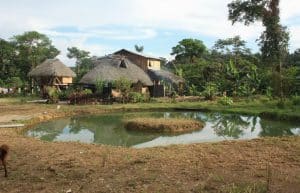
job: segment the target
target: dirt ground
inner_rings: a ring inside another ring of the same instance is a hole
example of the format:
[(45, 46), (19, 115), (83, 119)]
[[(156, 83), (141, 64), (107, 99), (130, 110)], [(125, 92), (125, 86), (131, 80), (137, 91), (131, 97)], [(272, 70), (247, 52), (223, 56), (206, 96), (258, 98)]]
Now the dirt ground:
[[(226, 142), (183, 145), (142, 149), (137, 149), (90, 144), (54, 142), (47, 142), (22, 136), (23, 129), (0, 128), (0, 144), (9, 144), (11, 151), (8, 160), (8, 178), (4, 178), (4, 171), (0, 167), (0, 192), (59, 192), (64, 193), (69, 192), (130, 192), (169, 193), (183, 192), (266, 192), (269, 188), (269, 192), (300, 193), (300, 137), (278, 138), (268, 138), (245, 141), (226, 141)], [(22, 122), (29, 124), (62, 116), (84, 113), (100, 113), (107, 110), (83, 107), (63, 107), (59, 108), (55, 105), (9, 104), (0, 104), (0, 123), (15, 122)]]

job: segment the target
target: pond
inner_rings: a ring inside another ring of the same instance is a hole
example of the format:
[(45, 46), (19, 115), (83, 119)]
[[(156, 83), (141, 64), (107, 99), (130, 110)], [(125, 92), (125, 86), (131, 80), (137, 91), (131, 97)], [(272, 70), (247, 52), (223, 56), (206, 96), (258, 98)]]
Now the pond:
[[(300, 135), (300, 123), (294, 123), (265, 119), (255, 116), (249, 116), (233, 114), (225, 114), (213, 112), (131, 112), (129, 113), (115, 113), (102, 115), (86, 116), (80, 116), (69, 118), (64, 118), (42, 123), (27, 131), (26, 135), (48, 141), (77, 141), (87, 143), (93, 143), (140, 148), (169, 145), (174, 144), (183, 144), (207, 142), (213, 142), (225, 140), (250, 139), (268, 136), (283, 136)], [(204, 128), (193, 132), (177, 135), (143, 132), (127, 131), (124, 127), (124, 120), (135, 117), (174, 118), (189, 118), (198, 120), (205, 123)]]

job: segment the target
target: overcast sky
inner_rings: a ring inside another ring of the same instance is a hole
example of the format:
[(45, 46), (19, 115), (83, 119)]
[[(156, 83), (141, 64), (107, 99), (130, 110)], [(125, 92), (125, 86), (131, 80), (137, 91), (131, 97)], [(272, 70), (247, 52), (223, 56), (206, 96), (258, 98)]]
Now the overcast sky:
[[(227, 20), (228, 11), (227, 5), (231, 0), (112, 0), (0, 0), (0, 38), (7, 39), (14, 35), (23, 33), (25, 31), (36, 30), (49, 36), (54, 44), (61, 52), (60, 58), (70, 66), (74, 65), (72, 60), (66, 59), (66, 53), (67, 47), (75, 46), (90, 51), (92, 55), (100, 56), (111, 53), (122, 48), (133, 50), (135, 44), (143, 45), (145, 53), (169, 58), (171, 48), (177, 44), (182, 38), (196, 38), (202, 40), (209, 49), (217, 39), (233, 37), (239, 35), (248, 42), (248, 46), (254, 51), (259, 50), (255, 41), (263, 30), (260, 22), (247, 27), (240, 24), (232, 26), (230, 21)], [(291, 38), (290, 45), (290, 52), (300, 47), (300, 0), (281, 0), (281, 14), (282, 24), (288, 26)]]

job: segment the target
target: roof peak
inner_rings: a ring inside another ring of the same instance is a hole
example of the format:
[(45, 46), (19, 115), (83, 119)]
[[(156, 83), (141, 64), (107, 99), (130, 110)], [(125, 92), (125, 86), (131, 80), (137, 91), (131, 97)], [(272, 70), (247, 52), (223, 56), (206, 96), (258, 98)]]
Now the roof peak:
[(158, 60), (162, 60), (160, 58), (156, 57), (146, 54), (138, 52), (133, 51), (126, 49), (122, 48), (124, 49), (121, 49), (113, 53), (114, 54), (120, 55), (118, 53), (122, 51), (125, 51), (130, 53), (133, 54), (141, 56), (145, 58), (155, 59)]

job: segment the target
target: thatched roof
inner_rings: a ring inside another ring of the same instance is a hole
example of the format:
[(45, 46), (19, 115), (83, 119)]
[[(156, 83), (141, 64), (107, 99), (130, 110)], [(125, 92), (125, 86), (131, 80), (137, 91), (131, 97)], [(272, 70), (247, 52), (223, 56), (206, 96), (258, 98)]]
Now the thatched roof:
[(113, 53), (117, 55), (121, 55), (125, 52), (126, 54), (126, 52), (131, 54), (143, 57), (149, 59), (153, 59), (162, 61), (161, 60), (161, 58), (155, 57), (147, 54), (136, 52), (130, 50), (124, 49), (122, 49)]
[(70, 68), (65, 65), (58, 59), (48, 59), (36, 67), (31, 71), (30, 71), (28, 75), (31, 77), (76, 77), (76, 75)]
[(156, 81), (160, 80), (164, 80), (165, 81), (173, 84), (177, 84), (185, 82), (186, 81), (182, 78), (176, 75), (171, 72), (164, 70), (155, 70), (149, 69), (148, 72), (148, 74), (152, 80), (156, 80)]
[(109, 81), (110, 82), (117, 80), (121, 78), (125, 78), (135, 83), (139, 82), (139, 81), (143, 84), (148, 86), (153, 85), (153, 84), (149, 76), (140, 68), (129, 60), (124, 57), (117, 55), (107, 55), (109, 56), (101, 57), (94, 61), (94, 64), (96, 67), (86, 74), (83, 77), (80, 81), (80, 83), (87, 84), (95, 84), (97, 80)]

